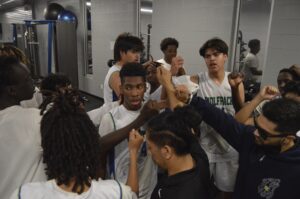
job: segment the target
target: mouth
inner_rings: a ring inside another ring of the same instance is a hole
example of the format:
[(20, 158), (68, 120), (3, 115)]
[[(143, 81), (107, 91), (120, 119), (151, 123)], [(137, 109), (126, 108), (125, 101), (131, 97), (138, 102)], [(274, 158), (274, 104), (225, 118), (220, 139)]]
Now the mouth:
[(140, 105), (142, 101), (140, 100), (132, 100), (130, 103), (134, 106), (139, 106)]

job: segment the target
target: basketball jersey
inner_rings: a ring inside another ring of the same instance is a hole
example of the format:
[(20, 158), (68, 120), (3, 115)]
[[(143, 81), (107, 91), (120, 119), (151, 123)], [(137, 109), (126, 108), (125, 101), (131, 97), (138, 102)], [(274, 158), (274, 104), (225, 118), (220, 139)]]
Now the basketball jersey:
[[(209, 77), (208, 72), (203, 72), (198, 74), (199, 80), (199, 88), (197, 92), (197, 96), (201, 97), (222, 110), (227, 113), (233, 115), (235, 114), (235, 112), (232, 101), (232, 95), (231, 88), (228, 81), (228, 76), (229, 72), (225, 72), (225, 76), (223, 82), (219, 86)], [(238, 153), (211, 127), (204, 122), (203, 121), (200, 127), (201, 129), (201, 134), (200, 143), (206, 152), (209, 158), (210, 162), (220, 162), (229, 161), (233, 159), (238, 157)]]
[(109, 69), (104, 81), (104, 102), (106, 103), (114, 101), (117, 101), (118, 99), (116, 95), (112, 89), (111, 88), (109, 84), (109, 82), (111, 75), (115, 72), (119, 72), (121, 69), (121, 67), (117, 65), (114, 65)]
[[(156, 185), (157, 179), (157, 168), (153, 161), (151, 157), (147, 152), (145, 142), (139, 150), (137, 163), (139, 180), (139, 198), (150, 198), (152, 191)], [(111, 126), (116, 130), (124, 127), (132, 122), (137, 118), (140, 113), (140, 110), (136, 111), (132, 111), (128, 110), (122, 105), (121, 105), (113, 109), (109, 113), (104, 116), (101, 122), (99, 129), (100, 136), (103, 136), (109, 133), (114, 131)], [(114, 175), (115, 179), (123, 183), (126, 183), (128, 176), (129, 167), (130, 163), (130, 157), (128, 147), (128, 140), (126, 139), (114, 147)], [(113, 168), (109, 168), (110, 171)], [(108, 166), (111, 167), (111, 165)], [(111, 173), (111, 171), (108, 172)]]

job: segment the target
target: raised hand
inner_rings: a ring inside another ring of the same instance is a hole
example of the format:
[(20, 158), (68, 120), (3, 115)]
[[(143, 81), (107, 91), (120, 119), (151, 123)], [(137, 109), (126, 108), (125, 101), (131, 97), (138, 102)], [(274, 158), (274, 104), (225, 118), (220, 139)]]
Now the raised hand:
[(171, 63), (171, 67), (170, 71), (172, 75), (172, 76), (176, 76), (180, 68), (184, 67), (183, 66), (184, 61), (182, 57), (180, 56), (175, 56), (177, 57), (173, 57)]
[(228, 81), (232, 89), (233, 88), (238, 88), (238, 86), (242, 83), (244, 79), (244, 75), (241, 73), (237, 72), (233, 72), (229, 74), (228, 77)]
[(134, 129), (132, 129), (129, 135), (129, 138), (128, 147), (131, 152), (133, 152), (137, 153), (140, 147), (144, 140), (144, 137), (139, 134), (139, 132)]
[(264, 100), (270, 100), (277, 96), (281, 95), (280, 94), (279, 90), (276, 87), (272, 86), (267, 86), (263, 87), (260, 91), (258, 95)]
[(157, 68), (157, 78), (160, 84), (167, 89), (174, 90), (174, 88), (171, 81), (172, 76), (170, 72), (171, 71), (166, 70), (163, 66)]

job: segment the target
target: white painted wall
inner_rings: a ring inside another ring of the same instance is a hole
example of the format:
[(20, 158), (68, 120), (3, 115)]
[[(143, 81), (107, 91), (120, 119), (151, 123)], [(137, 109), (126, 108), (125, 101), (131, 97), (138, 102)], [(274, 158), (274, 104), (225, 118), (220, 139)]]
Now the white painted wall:
[(91, 10), (92, 20), (92, 45), (93, 67), (93, 74), (82, 77), (82, 83), (81, 88), (85, 91), (101, 97), (103, 97), (103, 87), (104, 79), (108, 70), (107, 61), (113, 58), (113, 45), (116, 38), (120, 33), (124, 32), (128, 32), (135, 33), (136, 29), (136, 0), (113, 0), (109, 1), (105, 0), (92, 0), (92, 6)]
[(262, 85), (268, 85), (266, 84), (277, 85), (277, 76), (279, 71), (283, 68), (289, 67), (293, 64), (300, 64), (300, 59), (299, 61), (300, 53), (300, 0), (274, 0), (274, 7), (272, 20), (271, 25), (270, 39), (268, 49), (266, 64), (263, 74), (262, 81)]
[(199, 49), (205, 41), (214, 37), (219, 37), (224, 40), (228, 44), (230, 44), (231, 32), (233, 24), (232, 20), (233, 18), (234, 0), (191, 0), (187, 1), (183, 0), (153, 0), (153, 9), (152, 24), (153, 24), (151, 41), (152, 53), (155, 59), (159, 59), (163, 57), (162, 53), (159, 46), (162, 39), (166, 37), (175, 37), (179, 42), (178, 54), (183, 56), (187, 72), (191, 74), (206, 70), (206, 66), (204, 60), (199, 54)]
[[(260, 68), (261, 70), (265, 61), (266, 43), (268, 35), (269, 24), (271, 9), (271, 1), (265, 0), (251, 0), (253, 1), (242, 0), (240, 12), (240, 18), (239, 29), (242, 30), (243, 36), (243, 41), (247, 43), (252, 39), (259, 39), (261, 42), (261, 49), (259, 53), (257, 55), (259, 60)], [(246, 48), (249, 52), (250, 50), (246, 44)]]

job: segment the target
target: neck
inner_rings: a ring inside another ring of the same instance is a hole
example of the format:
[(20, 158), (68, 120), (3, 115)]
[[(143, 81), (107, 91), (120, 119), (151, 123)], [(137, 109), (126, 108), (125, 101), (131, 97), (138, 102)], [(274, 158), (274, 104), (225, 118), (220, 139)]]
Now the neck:
[(249, 52), (255, 55), (258, 54), (252, 51)]
[(193, 159), (191, 155), (189, 154), (187, 155), (181, 156), (177, 156), (173, 158), (175, 159), (171, 162), (170, 163), (168, 170), (168, 176), (171, 176), (184, 171), (189, 170), (193, 168), (195, 164)]
[(16, 105), (20, 105), (20, 102), (17, 100), (6, 97), (0, 97), (0, 110), (2, 110), (9, 107)]
[(152, 83), (151, 85), (150, 94), (152, 94), (155, 90), (156, 92), (156, 89), (161, 85), (158, 83)]
[[(58, 186), (61, 188), (61, 189), (67, 192), (72, 192), (76, 193), (74, 192), (78, 193), (82, 187), (79, 186), (75, 191), (72, 190), (76, 182), (75, 179), (72, 179), (67, 185), (63, 184)], [(87, 192), (90, 188), (90, 187), (84, 184), (83, 187), (83, 192)]]
[(116, 62), (115, 65), (117, 65), (121, 67), (126, 63), (124, 62), (120, 60), (121, 61)]
[(171, 61), (166, 59), (166, 57), (164, 57), (164, 59), (166, 63), (171, 64)]
[(219, 71), (211, 73), (209, 73), (209, 77), (215, 82), (218, 84), (221, 84), (223, 82), (225, 75), (225, 74), (224, 70), (219, 70)]

